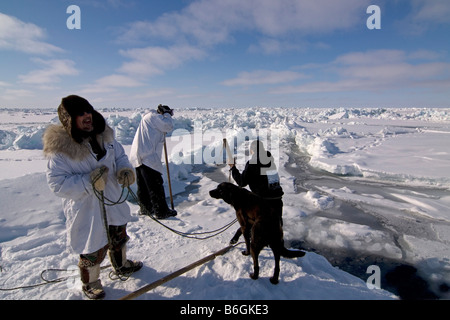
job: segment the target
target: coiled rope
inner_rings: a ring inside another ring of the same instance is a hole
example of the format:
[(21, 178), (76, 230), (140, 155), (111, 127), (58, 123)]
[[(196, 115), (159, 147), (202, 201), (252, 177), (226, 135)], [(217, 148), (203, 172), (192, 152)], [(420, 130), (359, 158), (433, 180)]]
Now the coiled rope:
[[(78, 274), (76, 275), (71, 275), (54, 279), (48, 279), (43, 275), (50, 272), (70, 272), (77, 271), (79, 270), (71, 269), (72, 270), (66, 269), (46, 269), (41, 272), (40, 277), (43, 282), (33, 285), (29, 285), (16, 287), (8, 288), (0, 288), (0, 291), (13, 291), (23, 289), (29, 289), (39, 287), (45, 285), (53, 284), (63, 282), (71, 278), (78, 276)], [(109, 265), (101, 267), (102, 270), (111, 267), (111, 265)]]

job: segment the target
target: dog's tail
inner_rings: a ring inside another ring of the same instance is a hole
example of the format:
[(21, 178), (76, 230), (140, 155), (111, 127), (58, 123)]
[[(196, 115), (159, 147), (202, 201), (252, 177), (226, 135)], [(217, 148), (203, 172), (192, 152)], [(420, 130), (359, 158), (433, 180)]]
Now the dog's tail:
[(305, 252), (300, 250), (296, 250), (288, 249), (283, 246), (282, 250), (281, 255), (282, 256), (286, 258), (292, 258), (301, 257), (305, 256)]

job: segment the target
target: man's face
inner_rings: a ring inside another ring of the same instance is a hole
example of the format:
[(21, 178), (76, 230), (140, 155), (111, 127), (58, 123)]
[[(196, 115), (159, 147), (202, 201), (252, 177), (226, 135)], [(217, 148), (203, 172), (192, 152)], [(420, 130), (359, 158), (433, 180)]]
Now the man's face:
[(76, 124), (78, 129), (82, 131), (88, 132), (92, 132), (94, 130), (92, 118), (92, 113), (84, 112), (84, 114), (82, 115), (77, 115), (76, 118)]

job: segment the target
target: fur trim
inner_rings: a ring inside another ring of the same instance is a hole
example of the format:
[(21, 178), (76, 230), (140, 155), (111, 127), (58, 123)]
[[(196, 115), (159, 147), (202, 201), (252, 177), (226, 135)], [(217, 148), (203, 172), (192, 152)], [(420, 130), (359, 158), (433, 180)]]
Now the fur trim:
[[(78, 144), (70, 135), (62, 125), (50, 125), (43, 134), (43, 149), (44, 155), (48, 158), (56, 154), (63, 154), (74, 160), (81, 161), (91, 154), (88, 145), (87, 147), (88, 142), (85, 140)], [(110, 143), (114, 141), (114, 134), (113, 129), (106, 125), (104, 133), (96, 135), (98, 143), (102, 146), (106, 143)]]

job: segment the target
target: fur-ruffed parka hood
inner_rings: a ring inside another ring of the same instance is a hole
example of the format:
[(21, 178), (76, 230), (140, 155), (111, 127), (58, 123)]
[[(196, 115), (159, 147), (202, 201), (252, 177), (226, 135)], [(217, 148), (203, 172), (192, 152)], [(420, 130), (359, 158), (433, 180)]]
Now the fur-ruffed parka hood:
[[(74, 160), (82, 160), (91, 155), (88, 145), (88, 138), (80, 143), (78, 143), (73, 139), (62, 125), (50, 125), (43, 134), (43, 152), (47, 158), (60, 153), (65, 155)], [(102, 146), (106, 143), (110, 143), (114, 141), (114, 134), (113, 129), (106, 125), (103, 133), (96, 135), (97, 142)]]
[[(44, 154), (47, 158), (55, 154), (61, 153), (66, 155), (73, 160), (82, 160), (90, 154), (89, 143), (89, 139), (96, 139), (101, 149), (105, 143), (113, 142), (114, 138), (113, 130), (107, 125), (103, 116), (93, 108), (93, 106), (85, 99), (76, 95), (71, 95), (62, 99), (61, 103), (58, 108), (58, 114), (61, 125), (50, 125), (46, 130), (43, 136)], [(94, 130), (91, 133), (87, 134), (76, 127), (76, 117), (84, 114), (86, 112), (92, 114), (92, 118)]]
[(80, 143), (84, 140), (84, 133), (77, 128), (75, 123), (77, 115), (82, 115), (87, 112), (92, 114), (92, 119), (94, 127), (93, 134), (100, 134), (105, 130), (106, 122), (103, 116), (98, 112), (94, 108), (86, 99), (76, 95), (71, 95), (62, 99), (61, 103), (58, 108), (58, 116), (61, 123), (70, 136), (77, 142)]

